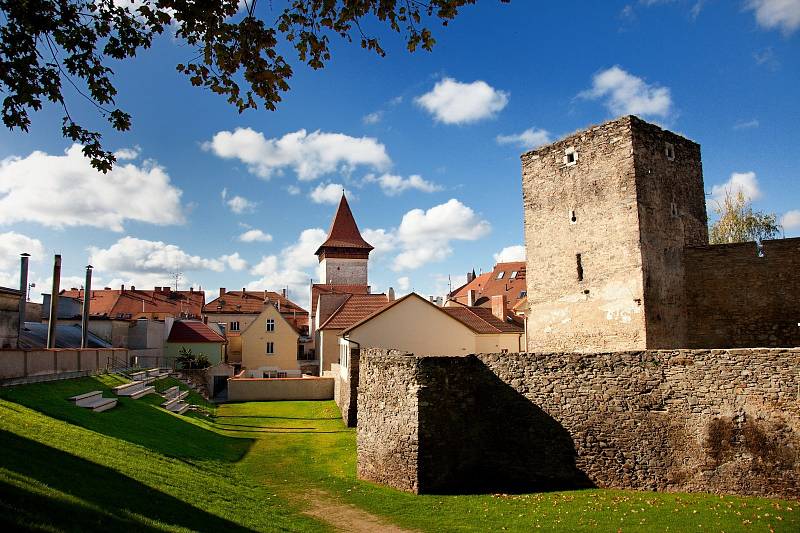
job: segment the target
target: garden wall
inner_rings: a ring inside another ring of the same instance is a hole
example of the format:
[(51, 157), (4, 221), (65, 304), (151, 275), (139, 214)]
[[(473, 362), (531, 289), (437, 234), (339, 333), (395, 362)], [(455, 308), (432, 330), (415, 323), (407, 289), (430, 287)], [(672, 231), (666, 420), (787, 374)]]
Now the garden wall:
[(592, 486), (649, 490), (722, 492), (797, 498), (800, 493), (800, 349), (741, 349), (620, 352), (600, 354), (486, 354), (446, 357), (362, 353), (358, 397), (358, 476), (413, 492), (527, 490)]
[(334, 393), (334, 379), (325, 377), (319, 378), (237, 378), (228, 379), (228, 401), (266, 401), (289, 400), (332, 400)]
[(81, 371), (101, 371), (113, 366), (115, 360), (120, 364), (127, 360), (129, 350), (122, 348), (112, 349), (49, 349), (27, 350), (0, 350), (0, 380), (20, 378)]

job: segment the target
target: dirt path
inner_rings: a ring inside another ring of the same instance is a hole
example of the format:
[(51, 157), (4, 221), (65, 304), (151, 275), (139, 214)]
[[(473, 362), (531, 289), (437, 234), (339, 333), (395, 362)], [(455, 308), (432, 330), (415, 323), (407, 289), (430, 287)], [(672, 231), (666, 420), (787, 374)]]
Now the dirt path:
[(413, 533), (413, 530), (404, 529), (387, 522), (384, 518), (373, 515), (353, 505), (337, 501), (324, 491), (316, 490), (307, 493), (305, 500), (307, 507), (303, 513), (328, 523), (338, 530), (356, 533)]

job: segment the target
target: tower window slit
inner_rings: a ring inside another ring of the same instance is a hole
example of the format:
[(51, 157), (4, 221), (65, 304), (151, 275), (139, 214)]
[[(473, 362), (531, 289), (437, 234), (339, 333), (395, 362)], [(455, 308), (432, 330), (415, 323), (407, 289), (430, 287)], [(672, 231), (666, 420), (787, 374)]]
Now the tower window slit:
[(576, 254), (576, 261), (577, 275), (578, 281), (583, 281), (584, 279), (584, 271), (582, 263), (582, 256), (580, 253)]

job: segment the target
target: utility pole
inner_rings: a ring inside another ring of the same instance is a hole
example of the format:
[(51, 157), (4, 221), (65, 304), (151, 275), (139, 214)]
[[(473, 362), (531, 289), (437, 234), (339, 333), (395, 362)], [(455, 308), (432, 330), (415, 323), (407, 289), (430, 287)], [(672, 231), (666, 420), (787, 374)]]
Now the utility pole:
[(81, 348), (88, 348), (88, 326), (90, 310), (92, 275), (92, 265), (86, 265), (86, 273), (84, 289), (84, 296), (82, 312), (81, 343)]
[(49, 321), (48, 326), (47, 348), (52, 349), (56, 347), (56, 329), (57, 321), (58, 303), (60, 288), (61, 260), (61, 254), (55, 254), (54, 260), (50, 307)]
[(174, 285), (176, 293), (179, 289), (179, 284), (180, 280), (182, 277), (182, 273), (180, 272), (173, 272), (171, 276), (174, 280)]

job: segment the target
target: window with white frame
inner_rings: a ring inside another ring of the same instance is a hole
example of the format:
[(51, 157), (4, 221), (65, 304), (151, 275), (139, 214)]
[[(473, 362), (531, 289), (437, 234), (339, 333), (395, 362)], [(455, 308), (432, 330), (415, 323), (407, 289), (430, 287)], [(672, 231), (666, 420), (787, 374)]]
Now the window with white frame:
[(516, 271), (512, 271), (510, 277), (510, 278), (515, 279), (517, 278), (518, 272)]
[(274, 332), (275, 330), (275, 320), (273, 319), (267, 319), (266, 322), (266, 331), (269, 332)]
[(270, 355), (273, 354), (274, 354), (274, 342), (267, 342), (266, 345), (266, 354)]
[(233, 321), (229, 323), (229, 331), (239, 331), (240, 329), (240, 323), (237, 321)]
[(497, 275), (496, 279), (501, 279), (505, 276), (505, 272), (504, 271), (500, 271)]

